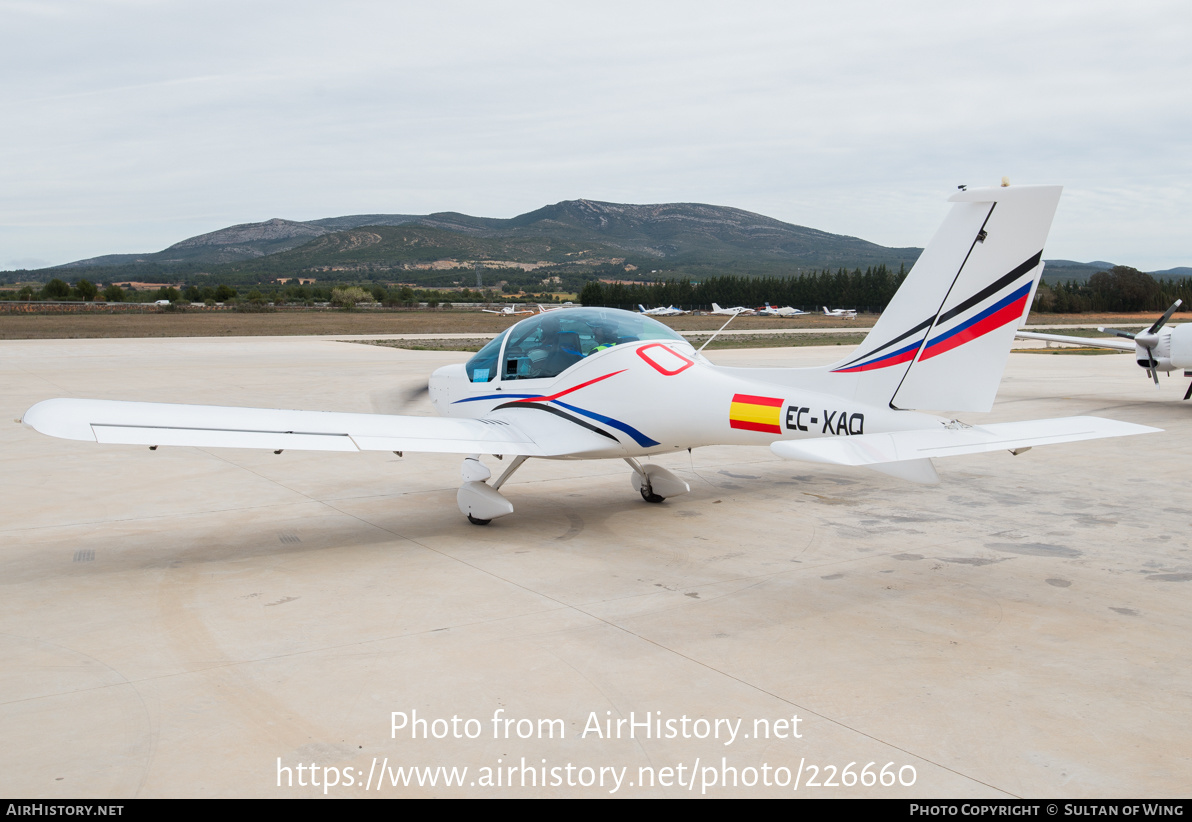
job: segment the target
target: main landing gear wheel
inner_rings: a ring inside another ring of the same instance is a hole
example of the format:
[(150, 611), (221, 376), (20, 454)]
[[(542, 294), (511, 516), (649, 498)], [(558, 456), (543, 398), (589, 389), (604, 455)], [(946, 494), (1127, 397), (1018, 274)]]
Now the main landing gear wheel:
[(633, 468), (630, 480), (633, 487), (638, 490), (643, 500), (652, 504), (662, 503), (667, 498), (681, 495), (690, 492), (688, 484), (660, 466), (653, 464), (643, 466), (634, 459), (625, 457), (625, 462)]
[(648, 485), (643, 484), (639, 489), (643, 500), (649, 503), (662, 503), (666, 498), (654, 493), (652, 491)]
[(491, 524), (491, 519), (480, 519), (468, 513), (467, 518), (471, 524), (483, 526)]

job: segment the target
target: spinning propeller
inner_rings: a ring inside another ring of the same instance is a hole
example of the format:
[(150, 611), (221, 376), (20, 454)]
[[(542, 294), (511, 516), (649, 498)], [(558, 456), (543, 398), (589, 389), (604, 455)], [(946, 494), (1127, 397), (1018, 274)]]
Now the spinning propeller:
[(1099, 327), (1099, 331), (1132, 340), (1141, 348), (1146, 350), (1148, 367), (1146, 369), (1147, 373), (1153, 378), (1155, 385), (1159, 386), (1158, 369), (1159, 362), (1154, 357), (1154, 348), (1159, 342), (1158, 332), (1163, 328), (1183, 302), (1178, 298), (1167, 311), (1153, 324), (1145, 331), (1134, 333), (1109, 328)]
[(371, 402), (375, 413), (395, 415), (431, 412), (429, 401), (429, 386), (425, 380), (417, 383), (393, 389), (374, 392), (371, 397)]

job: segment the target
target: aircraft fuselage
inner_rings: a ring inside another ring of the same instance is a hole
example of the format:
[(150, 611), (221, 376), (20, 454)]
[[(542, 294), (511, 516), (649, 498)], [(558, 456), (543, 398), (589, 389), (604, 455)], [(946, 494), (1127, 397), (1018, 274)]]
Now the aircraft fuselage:
[(565, 424), (590, 433), (590, 448), (568, 457), (593, 458), (644, 456), (709, 445), (768, 445), (778, 439), (837, 437), (937, 427), (947, 421), (931, 415), (880, 407), (835, 395), (742, 376), (743, 369), (723, 369), (709, 363), (688, 344), (655, 341), (628, 343), (593, 353), (554, 378), (469, 382), (464, 365), (440, 367), (430, 379), (430, 397), (437, 411), (445, 416), (500, 420), (528, 429)]

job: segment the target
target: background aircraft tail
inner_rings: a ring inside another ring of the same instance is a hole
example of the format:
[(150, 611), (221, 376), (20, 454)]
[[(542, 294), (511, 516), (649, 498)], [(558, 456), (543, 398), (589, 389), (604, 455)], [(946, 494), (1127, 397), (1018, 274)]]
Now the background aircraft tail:
[(833, 391), (870, 403), (902, 409), (985, 412), (991, 407), (1007, 361), (1014, 334), (1027, 317), (1042, 271), (1042, 252), (1062, 188), (1058, 186), (1019, 186), (971, 189), (951, 196), (952, 209), (867, 337), (850, 357), (826, 369), (825, 381)]

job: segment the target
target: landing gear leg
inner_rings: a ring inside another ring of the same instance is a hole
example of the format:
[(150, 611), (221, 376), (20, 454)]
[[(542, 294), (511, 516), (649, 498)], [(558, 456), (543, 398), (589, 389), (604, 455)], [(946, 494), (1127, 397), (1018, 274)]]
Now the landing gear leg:
[(528, 458), (526, 455), (519, 455), (512, 460), (510, 464), (497, 480), (491, 486), (493, 490), (498, 490)]

